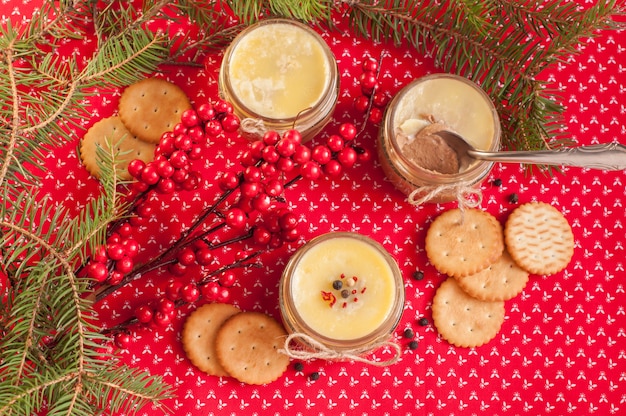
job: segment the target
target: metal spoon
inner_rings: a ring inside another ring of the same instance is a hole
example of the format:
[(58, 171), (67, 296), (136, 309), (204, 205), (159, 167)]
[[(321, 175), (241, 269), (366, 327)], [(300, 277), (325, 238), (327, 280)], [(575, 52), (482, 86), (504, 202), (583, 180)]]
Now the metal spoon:
[(510, 151), (492, 152), (477, 150), (458, 134), (444, 129), (435, 133), (441, 137), (457, 154), (459, 159), (459, 170), (462, 171), (476, 160), (484, 160), (507, 163), (516, 163), (563, 166), (573, 166), (604, 170), (626, 170), (626, 146), (618, 143), (609, 143), (552, 150), (528, 151)]

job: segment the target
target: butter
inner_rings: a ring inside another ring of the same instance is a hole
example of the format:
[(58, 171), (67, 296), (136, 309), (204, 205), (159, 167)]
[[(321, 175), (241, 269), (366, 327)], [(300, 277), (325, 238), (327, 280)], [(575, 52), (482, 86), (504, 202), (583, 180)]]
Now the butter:
[(242, 104), (252, 111), (264, 117), (275, 119), (293, 118), (303, 111), (314, 107), (323, 97), (329, 85), (330, 79), (330, 64), (321, 43), (314, 35), (295, 25), (284, 23), (276, 23), (259, 26), (242, 37), (233, 50), (228, 67), (233, 93)]
[[(334, 340), (354, 340), (368, 335), (377, 330), (392, 315), (395, 306), (397, 289), (393, 271), (387, 259), (370, 244), (359, 239), (347, 237), (338, 237), (325, 240), (310, 248), (299, 260), (295, 266), (291, 277), (290, 294), (295, 310), (305, 324), (318, 334)], [(334, 280), (340, 280), (344, 283), (341, 290), (333, 289)], [(347, 290), (350, 295), (344, 298), (340, 295), (342, 290)]]

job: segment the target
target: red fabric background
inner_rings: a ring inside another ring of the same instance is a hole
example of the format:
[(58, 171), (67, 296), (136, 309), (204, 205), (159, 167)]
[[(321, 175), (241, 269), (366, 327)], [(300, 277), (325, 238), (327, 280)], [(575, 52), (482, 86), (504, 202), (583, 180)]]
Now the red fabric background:
[[(183, 308), (171, 326), (161, 330), (142, 330), (134, 333), (131, 347), (117, 352), (123, 362), (161, 376), (175, 388), (177, 398), (165, 401), (170, 414), (183, 415), (317, 414), (402, 415), (512, 414), (624, 414), (626, 410), (626, 351), (624, 271), (626, 173), (567, 168), (553, 176), (529, 173), (516, 165), (497, 165), (483, 188), (483, 207), (503, 222), (517, 205), (508, 201), (509, 194), (518, 193), (520, 202), (545, 201), (559, 209), (568, 219), (575, 235), (575, 256), (565, 271), (549, 277), (533, 276), (523, 293), (506, 304), (506, 320), (496, 339), (477, 349), (458, 349), (441, 340), (432, 325), (421, 327), (416, 320), (429, 317), (433, 294), (443, 278), (428, 263), (423, 249), (425, 232), (435, 216), (455, 204), (414, 207), (385, 179), (375, 154), (376, 126), (369, 124), (357, 141), (374, 155), (336, 179), (299, 182), (285, 195), (300, 216), (301, 239), (262, 256), (263, 268), (241, 273), (231, 300), (243, 310), (257, 310), (279, 317), (277, 285), (282, 269), (294, 250), (315, 235), (337, 230), (356, 231), (376, 239), (396, 258), (404, 274), (407, 294), (405, 313), (395, 336), (404, 349), (400, 362), (385, 369), (359, 363), (311, 361), (298, 373), (291, 366), (280, 380), (265, 386), (246, 386), (231, 379), (206, 376), (191, 365), (182, 351), (178, 333), (190, 308)], [(622, 32), (607, 32), (585, 43), (567, 62), (549, 67), (541, 76), (562, 93), (569, 133), (580, 145), (613, 141), (625, 143), (626, 83), (626, 35)], [(339, 124), (348, 121), (360, 126), (363, 118), (351, 105), (359, 90), (357, 78), (364, 55), (382, 57), (381, 87), (392, 95), (415, 78), (434, 71), (431, 60), (406, 49), (361, 40), (347, 30), (323, 34), (335, 54), (341, 72), (341, 95), (334, 117), (326, 132), (336, 132)], [(149, 257), (171, 243), (192, 218), (212, 201), (219, 173), (237, 164), (237, 157), (245, 147), (244, 140), (233, 138), (212, 144), (202, 164), (204, 185), (199, 191), (177, 193), (170, 199), (155, 199), (153, 219), (134, 233), (142, 243), (142, 256)], [(99, 192), (98, 183), (88, 175), (76, 155), (76, 147), (83, 132), (76, 130), (76, 141), (50, 153), (43, 190), (73, 214)], [(99, 304), (102, 320), (106, 325), (129, 317), (138, 305), (162, 292), (168, 275), (156, 271)], [(182, 87), (195, 105), (216, 97), (220, 54), (213, 54), (206, 69), (166, 68), (163, 76)], [(93, 117), (82, 122), (86, 129), (100, 118), (114, 113), (120, 93), (104, 91), (89, 103)], [(31, 4), (11, 0), (0, 5), (0, 19), (28, 20)], [(401, 331), (412, 327), (420, 344), (418, 350), (409, 350)], [(235, 250), (224, 250), (219, 260), (226, 265)], [(416, 269), (425, 272), (425, 279), (417, 282), (410, 277)], [(161, 414), (148, 405), (138, 415)], [(76, 44), (76, 53), (87, 54), (88, 46)], [(322, 376), (315, 382), (307, 377), (314, 370)], [(503, 181), (499, 188), (490, 183), (497, 177)]]

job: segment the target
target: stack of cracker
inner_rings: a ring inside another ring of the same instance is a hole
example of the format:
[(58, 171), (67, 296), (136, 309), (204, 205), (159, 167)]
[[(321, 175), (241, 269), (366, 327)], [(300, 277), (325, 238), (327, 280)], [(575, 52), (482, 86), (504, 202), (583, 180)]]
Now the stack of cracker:
[(217, 376), (230, 376), (244, 383), (258, 385), (270, 383), (282, 375), (289, 365), (289, 357), (279, 352), (284, 345), (287, 334), (282, 325), (268, 315), (256, 312), (243, 312), (233, 305), (216, 303), (201, 306), (189, 316), (185, 322), (182, 333), (182, 345), (187, 356), (196, 367), (207, 374)]
[(128, 180), (130, 176), (127, 169), (129, 162), (135, 159), (139, 159), (147, 163), (153, 160), (156, 146), (165, 132), (170, 131), (179, 123), (183, 112), (192, 108), (190, 101), (184, 92), (177, 86), (165, 80), (158, 78), (148, 78), (131, 85), (124, 90), (121, 96), (118, 108), (119, 115), (105, 118), (98, 121), (87, 131), (80, 145), (80, 157), (88, 172), (97, 178), (100, 178), (100, 169), (96, 161), (96, 150), (99, 146), (107, 152), (111, 151), (109, 144), (115, 147), (115, 151), (118, 155), (116, 168), (121, 179)]
[(535, 202), (521, 205), (512, 212), (503, 228), (493, 215), (478, 209), (454, 209), (444, 212), (435, 219), (427, 232), (425, 249), (429, 260), (438, 271), (448, 276), (437, 290), (433, 300), (432, 311), (434, 324), (441, 336), (453, 345), (461, 347), (478, 347), (492, 340), (499, 331), (505, 319), (504, 302), (517, 296), (525, 287), (529, 279), (529, 274), (546, 275), (557, 273), (566, 267), (573, 254), (574, 241), (570, 225), (561, 213), (549, 204)]

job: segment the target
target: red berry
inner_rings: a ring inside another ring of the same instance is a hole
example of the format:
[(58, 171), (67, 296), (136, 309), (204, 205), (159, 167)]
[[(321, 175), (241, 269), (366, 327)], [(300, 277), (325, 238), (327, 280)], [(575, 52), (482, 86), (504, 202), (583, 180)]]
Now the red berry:
[(145, 162), (139, 159), (135, 159), (131, 161), (130, 161), (127, 168), (130, 175), (135, 178), (139, 178), (140, 177), (142, 172), (146, 165)]
[(196, 285), (192, 283), (191, 283), (182, 287), (181, 292), (181, 297), (185, 302), (190, 303), (194, 302), (198, 299), (200, 295), (200, 291)]
[(233, 113), (233, 108), (232, 104), (227, 101), (220, 99), (215, 103), (214, 107), (216, 112), (220, 113), (224, 113), (228, 114)]
[(305, 145), (301, 145), (297, 146), (296, 150), (293, 156), (293, 160), (297, 163), (301, 165), (307, 162), (311, 159), (311, 152), (310, 148)]
[(294, 229), (285, 230), (281, 232), (281, 236), (284, 241), (296, 241), (300, 235), (300, 231), (296, 228), (292, 228)]
[(116, 285), (122, 282), (123, 279), (125, 274), (119, 271), (115, 270), (113, 270), (110, 274), (107, 280), (108, 284), (112, 285)]
[(318, 162), (313, 161), (309, 161), (304, 164), (301, 169), (301, 174), (306, 178), (310, 180), (317, 180), (321, 175), (321, 168)]
[(240, 229), (244, 228), (247, 222), (247, 218), (246, 214), (242, 209), (238, 208), (231, 208), (226, 212), (225, 217), (225, 221), (228, 226), (236, 229)]
[(87, 273), (88, 277), (97, 281), (98, 282), (104, 282), (107, 278), (108, 274), (108, 270), (105, 264), (97, 262), (91, 262), (88, 267)]
[(172, 130), (172, 133), (176, 136), (184, 134), (187, 134), (188, 130), (188, 129), (184, 124), (180, 123), (177, 123)]
[(290, 172), (295, 167), (295, 163), (294, 162), (291, 158), (281, 157), (276, 164), (278, 171), (283, 172)]
[(355, 163), (357, 159), (357, 152), (351, 147), (347, 147), (342, 149), (337, 156), (337, 160), (341, 163), (341, 165), (348, 168), (352, 167)]
[(254, 241), (258, 244), (267, 244), (270, 242), (272, 235), (270, 231), (265, 228), (260, 226), (258, 226), (254, 229), (253, 233), (253, 237)]
[(135, 312), (135, 316), (138, 320), (138, 321), (142, 323), (146, 323), (150, 322), (153, 318), (154, 313), (152, 309), (147, 305), (140, 305)]
[(92, 260), (96, 262), (105, 263), (107, 262), (108, 258), (107, 250), (105, 246), (98, 246), (92, 255)]
[(174, 145), (177, 149), (185, 151), (189, 151), (192, 147), (193, 143), (193, 141), (190, 136), (186, 135), (178, 135), (174, 140)]
[(188, 178), (189, 176), (189, 170), (186, 168), (179, 168), (181, 169), (176, 169), (174, 173), (171, 178), (175, 183), (180, 184), (184, 183)]
[(277, 167), (274, 163), (263, 162), (260, 167), (264, 177), (267, 178), (271, 178), (275, 177), (278, 173), (279, 172)]
[(138, 254), (139, 250), (139, 244), (136, 240), (132, 239), (126, 239), (122, 241), (122, 247), (124, 248), (126, 256), (132, 258), (136, 256)]
[(287, 139), (283, 137), (276, 145), (276, 149), (279, 154), (284, 157), (290, 157), (295, 152), (297, 143), (291, 139)]
[(370, 113), (367, 120), (373, 124), (379, 124), (382, 119), (383, 114), (382, 110), (376, 107), (372, 107), (374, 108), (371, 108)]
[(120, 333), (116, 334), (114, 339), (116, 346), (122, 349), (126, 349), (131, 343), (131, 338), (129, 334), (127, 333)]
[(107, 254), (110, 259), (115, 260), (119, 260), (124, 257), (125, 251), (122, 244), (120, 243), (112, 243), (107, 246)]
[(158, 311), (162, 312), (169, 315), (172, 311), (174, 311), (176, 306), (175, 301), (171, 300), (167, 298), (160, 298), (158, 304)]
[(213, 255), (211, 250), (207, 248), (202, 248), (196, 251), (196, 260), (200, 265), (205, 266), (209, 265), (211, 264), (213, 259)]
[(369, 99), (366, 95), (361, 95), (354, 99), (354, 106), (356, 110), (362, 113), (365, 113), (369, 107)]
[(331, 151), (336, 152), (340, 151), (344, 146), (344, 141), (342, 137), (338, 135), (331, 135), (327, 138), (326, 143), (328, 147), (329, 147)]
[(173, 263), (168, 266), (168, 270), (172, 275), (177, 276), (184, 276), (187, 271), (187, 267), (178, 262), (174, 262), (176, 263)]
[(300, 144), (302, 141), (302, 135), (298, 130), (294, 129), (291, 129), (284, 132), (282, 137), (285, 139), (293, 141), (296, 144)]
[(376, 92), (373, 96), (373, 104), (379, 107), (385, 107), (388, 102), (390, 97), (388, 93), (384, 92)]
[(157, 191), (163, 194), (168, 194), (172, 193), (176, 189), (176, 185), (174, 181), (171, 179), (167, 178), (163, 178), (156, 184)]
[(207, 121), (215, 117), (215, 111), (212, 105), (208, 103), (203, 103), (198, 107), (197, 112), (197, 113), (199, 117), (202, 121)]
[(278, 143), (280, 139), (280, 135), (275, 131), (267, 131), (264, 135), (262, 139), (263, 143), (268, 146), (273, 146)]
[(332, 155), (331, 151), (327, 146), (323, 145), (318, 145), (313, 149), (312, 154), (312, 159), (322, 165), (328, 163), (331, 159)]
[(225, 272), (220, 276), (219, 280), (219, 284), (223, 287), (232, 287), (236, 281), (237, 279), (235, 273), (230, 270)]
[(160, 141), (154, 154), (168, 156), (175, 150), (174, 141), (174, 136), (172, 133), (171, 136), (163, 136)]
[(208, 300), (213, 301), (217, 299), (221, 288), (218, 282), (209, 282), (201, 287), (200, 289), (203, 297), (204, 297)]
[(357, 131), (356, 127), (351, 123), (342, 123), (339, 129), (339, 133), (346, 141), (350, 141), (354, 139), (356, 137)]
[(276, 179), (271, 179), (273, 180), (268, 181), (264, 188), (266, 193), (272, 197), (277, 197), (282, 194), (283, 190), (284, 190), (282, 182)]
[(268, 211), (271, 206), (271, 197), (265, 193), (262, 193), (258, 195), (252, 200), (253, 208), (260, 212), (264, 212)]
[(132, 232), (132, 226), (127, 222), (120, 224), (116, 231), (120, 236), (124, 237), (128, 237)]
[(179, 251), (177, 258), (178, 262), (185, 266), (189, 266), (195, 263), (196, 260), (195, 251), (188, 247), (186, 247)]
[(366, 71), (360, 75), (359, 81), (361, 85), (362, 89), (369, 90), (373, 90), (376, 88), (377, 84), (377, 80), (375, 72), (371, 71)]
[(280, 159), (280, 155), (279, 154), (274, 146), (267, 146), (263, 149), (262, 153), (263, 157), (264, 160), (270, 163), (275, 163)]
[(202, 127), (200, 126), (196, 126), (189, 128), (187, 135), (191, 138), (193, 143), (200, 143), (204, 142), (204, 131)]
[(360, 150), (354, 149), (357, 150), (358, 158), (359, 160), (363, 161), (367, 161), (371, 159), (371, 152), (367, 149), (360, 148), (358, 149)]
[(209, 120), (205, 125), (205, 132), (208, 136), (213, 137), (215, 137), (222, 133), (223, 129), (222, 124), (217, 120), (212, 119), (214, 120)]
[(228, 301), (230, 297), (230, 293), (229, 289), (225, 287), (221, 287), (218, 291), (216, 300), (223, 303)]
[(328, 175), (332, 177), (337, 177), (341, 174), (342, 170), (342, 165), (338, 161), (333, 159), (329, 161), (325, 166), (324, 164), (324, 172)]
[(171, 318), (170, 314), (164, 313), (160, 311), (158, 311), (154, 313), (153, 320), (156, 325), (161, 327), (165, 327), (171, 323)]
[(279, 223), (282, 230), (290, 230), (296, 228), (298, 224), (298, 219), (296, 215), (292, 212), (286, 212), (280, 216)]
[(175, 168), (179, 169), (183, 168), (187, 166), (189, 162), (187, 154), (184, 151), (180, 150), (176, 150), (170, 155), (170, 159), (169, 160), (171, 165)]
[(190, 172), (188, 176), (182, 184), (183, 189), (189, 191), (197, 189), (200, 183), (201, 179), (200, 174), (197, 172)]
[(192, 127), (198, 125), (200, 118), (195, 110), (191, 109), (186, 109), (181, 115), (181, 122), (184, 126), (188, 127)]
[(250, 182), (258, 182), (262, 179), (262, 174), (261, 169), (255, 166), (249, 166), (244, 169), (243, 173), (243, 177), (245, 181)]
[(240, 125), (240, 122), (239, 117), (233, 114), (227, 114), (221, 121), (222, 128), (227, 132), (233, 132), (239, 129)]
[(374, 58), (368, 57), (363, 61), (362, 66), (362, 70), (365, 72), (373, 72), (375, 73), (378, 69), (378, 63)]
[(132, 271), (134, 264), (133, 260), (129, 257), (124, 257), (121, 259), (116, 261), (115, 266), (115, 270), (121, 273), (126, 274)]
[(228, 171), (223, 173), (219, 180), (219, 186), (223, 191), (235, 189), (239, 183), (239, 178), (234, 172)]
[(149, 185), (154, 185), (159, 181), (160, 177), (155, 166), (152, 164), (148, 164), (142, 171), (140, 180), (145, 183)]
[(245, 182), (240, 185), (241, 194), (248, 198), (252, 198), (256, 196), (261, 190), (261, 186), (260, 182)]

